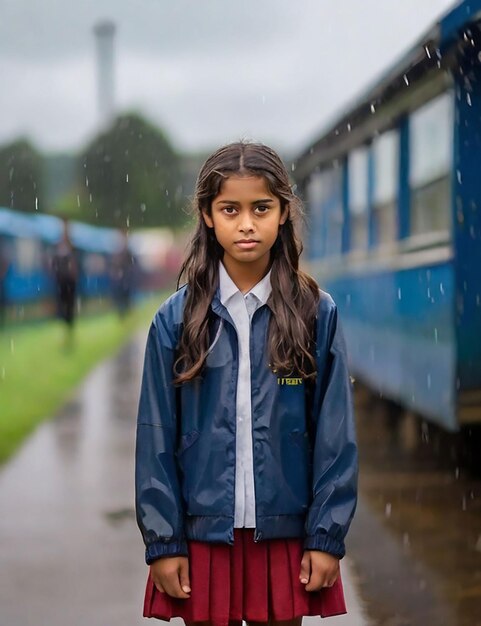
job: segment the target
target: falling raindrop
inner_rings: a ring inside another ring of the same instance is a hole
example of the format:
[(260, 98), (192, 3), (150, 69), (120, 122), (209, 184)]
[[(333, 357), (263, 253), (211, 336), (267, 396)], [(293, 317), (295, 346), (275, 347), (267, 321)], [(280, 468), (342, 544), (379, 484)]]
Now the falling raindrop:
[(391, 503), (386, 503), (385, 510), (385, 515), (388, 519), (391, 515), (392, 509), (392, 507)]
[(85, 184), (88, 189), (89, 186), (89, 181), (87, 175), (85, 179)]
[(457, 180), (459, 184), (462, 184), (462, 177), (461, 172), (458, 168), (456, 171)]
[(262, 95), (261, 101), (262, 99), (262, 104), (265, 104), (266, 102), (266, 96), (264, 95)]
[(297, 164), (293, 163), (291, 165), (291, 170), (293, 173), (296, 169), (296, 165)]
[(439, 288), (440, 288), (440, 292), (443, 296), (444, 294), (444, 290), (443, 283), (440, 283)]
[(427, 295), (428, 299), (431, 298), (431, 294), (429, 286), (427, 289)]
[(351, 302), (351, 294), (347, 294), (346, 297), (346, 305), (349, 306), (350, 306)]
[(129, 180), (129, 175), (127, 172), (126, 177), (126, 181), (128, 184)]
[(141, 203), (140, 205), (140, 209), (143, 214), (145, 212), (147, 208), (145, 203)]
[(11, 167), (9, 171), (9, 179), (11, 182), (13, 177), (14, 171), (14, 167)]
[(401, 288), (398, 288), (398, 300), (401, 300), (402, 298)]
[(351, 123), (349, 123), (348, 122), (347, 127), (348, 132), (351, 132)]
[(80, 197), (77, 193), (77, 206), (80, 207)]
[(467, 504), (466, 497), (467, 496), (463, 495), (462, 502), (462, 510), (465, 511), (467, 510)]
[(404, 81), (407, 87), (408, 85), (409, 87), (409, 80), (406, 74), (403, 77)]
[(481, 533), (478, 537), (475, 547), (475, 550), (479, 552), (481, 552)]
[(5, 380), (6, 374), (6, 368), (3, 366), (2, 365), (1, 372), (1, 379), (4, 380)]
[(426, 422), (423, 422), (421, 428), (421, 436), (423, 443), (429, 443), (429, 428)]
[(92, 195), (90, 192), (89, 197), (89, 202), (92, 203)]
[(38, 197), (35, 197), (35, 210), (38, 211)]
[(370, 107), (371, 113), (373, 113), (374, 114), (376, 110), (375, 108), (375, 104), (373, 103), (372, 102)]
[(427, 388), (430, 389), (431, 389), (431, 375), (429, 372), (427, 375)]
[(460, 471), (459, 467), (456, 467), (455, 472), (455, 479), (457, 480), (459, 479)]
[(425, 51), (428, 58), (430, 59), (432, 58), (428, 46), (425, 46)]
[(405, 550), (408, 550), (410, 547), (410, 540), (409, 535), (406, 531), (403, 535), (403, 546)]
[(469, 93), (467, 93), (466, 98), (467, 103), (469, 106), (473, 106), (472, 105), (471, 97)]
[(434, 328), (434, 336), (435, 342), (437, 345), (438, 341), (438, 329), (436, 328)]

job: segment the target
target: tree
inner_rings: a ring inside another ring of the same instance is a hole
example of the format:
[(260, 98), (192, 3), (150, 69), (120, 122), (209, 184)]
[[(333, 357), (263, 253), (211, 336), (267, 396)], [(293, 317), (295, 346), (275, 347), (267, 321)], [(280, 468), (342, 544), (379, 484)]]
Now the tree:
[(42, 157), (27, 139), (19, 139), (0, 148), (0, 205), (25, 212), (34, 212), (43, 206), (43, 187), (42, 182), (43, 178)]
[(152, 226), (181, 226), (188, 218), (181, 210), (183, 199), (181, 180), (180, 159), (163, 133), (137, 114), (126, 114), (117, 118), (110, 129), (93, 140), (79, 160), (82, 173), (81, 208), (84, 218), (99, 224), (121, 227)]

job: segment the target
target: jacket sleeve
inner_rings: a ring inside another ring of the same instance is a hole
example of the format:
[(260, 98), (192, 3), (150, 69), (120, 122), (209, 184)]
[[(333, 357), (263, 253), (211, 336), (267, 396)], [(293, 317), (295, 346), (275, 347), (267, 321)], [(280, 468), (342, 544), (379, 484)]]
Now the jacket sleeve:
[(313, 500), (307, 515), (304, 548), (308, 550), (320, 550), (341, 558), (345, 555), (344, 540), (356, 508), (358, 460), (353, 413), (350, 376), (348, 371), (346, 347), (335, 304), (329, 297), (330, 306), (329, 311), (319, 315), (317, 328), (316, 359), (318, 372), (312, 407), (313, 459), (313, 477), (312, 494)]
[(150, 328), (146, 348), (137, 422), (135, 483), (136, 495), (136, 512), (137, 520), (146, 548), (146, 559), (147, 565), (162, 556), (187, 555), (187, 547), (183, 530), (183, 508), (175, 453), (176, 441), (176, 410), (175, 389), (173, 383), (173, 366), (176, 341), (160, 310), (154, 319)]

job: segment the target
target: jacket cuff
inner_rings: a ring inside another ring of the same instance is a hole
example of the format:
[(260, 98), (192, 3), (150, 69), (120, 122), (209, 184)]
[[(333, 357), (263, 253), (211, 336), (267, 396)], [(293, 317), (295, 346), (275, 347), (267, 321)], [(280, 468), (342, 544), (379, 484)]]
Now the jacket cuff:
[(160, 541), (149, 544), (146, 548), (145, 555), (146, 564), (149, 565), (156, 560), (163, 557), (178, 556), (188, 556), (187, 544), (185, 540), (175, 540), (167, 543)]
[(304, 550), (316, 550), (328, 553), (340, 559), (344, 558), (345, 552), (345, 548), (344, 543), (336, 540), (326, 534), (317, 534), (315, 535), (307, 536), (304, 541)]

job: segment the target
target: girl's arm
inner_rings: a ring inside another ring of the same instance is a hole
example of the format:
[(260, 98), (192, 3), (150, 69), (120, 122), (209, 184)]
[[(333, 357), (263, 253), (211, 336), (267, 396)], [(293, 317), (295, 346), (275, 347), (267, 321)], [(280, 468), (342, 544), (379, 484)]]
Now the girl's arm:
[(175, 390), (172, 382), (174, 354), (176, 341), (170, 325), (163, 313), (164, 306), (156, 315), (150, 328), (146, 349), (137, 423), (136, 456), (136, 510), (137, 520), (146, 548), (146, 560), (148, 564), (161, 557), (182, 555), (187, 556), (187, 547), (183, 530), (183, 510), (175, 455), (176, 437), (176, 413)]
[(350, 376), (348, 371), (346, 349), (336, 306), (330, 297), (322, 293), (317, 328), (316, 361), (318, 372), (313, 402), (312, 422), (314, 438), (313, 463), (313, 500), (308, 512), (306, 524), (305, 550), (319, 550), (340, 558), (345, 554), (344, 540), (356, 508), (358, 460), (353, 417)]

